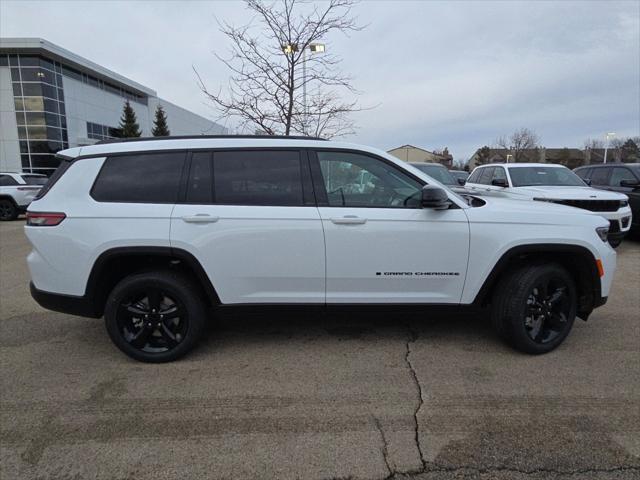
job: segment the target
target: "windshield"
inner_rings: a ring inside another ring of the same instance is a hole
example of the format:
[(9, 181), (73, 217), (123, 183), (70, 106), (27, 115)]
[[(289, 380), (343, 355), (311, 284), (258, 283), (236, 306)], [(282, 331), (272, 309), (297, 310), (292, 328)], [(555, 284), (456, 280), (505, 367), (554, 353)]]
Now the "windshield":
[(509, 173), (514, 187), (531, 186), (576, 186), (583, 187), (587, 186), (582, 179), (570, 170), (566, 168), (537, 166), (535, 167), (521, 167), (509, 168)]
[(49, 177), (37, 175), (21, 175), (21, 176), (27, 185), (43, 185), (47, 183)]
[(459, 185), (456, 181), (445, 167), (439, 165), (419, 164), (412, 164), (412, 165), (436, 180), (445, 185)]

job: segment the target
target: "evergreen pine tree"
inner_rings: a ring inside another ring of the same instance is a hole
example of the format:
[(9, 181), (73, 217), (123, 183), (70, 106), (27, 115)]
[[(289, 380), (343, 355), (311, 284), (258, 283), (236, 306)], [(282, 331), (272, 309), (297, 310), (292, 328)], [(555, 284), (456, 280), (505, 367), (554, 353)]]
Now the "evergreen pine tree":
[(155, 112), (154, 126), (152, 130), (152, 135), (156, 137), (170, 136), (170, 131), (168, 127), (166, 114), (162, 106), (159, 104)]
[(128, 100), (125, 103), (122, 116), (120, 120), (120, 124), (119, 126), (122, 133), (122, 138), (135, 137), (141, 137), (141, 132), (137, 120), (135, 112), (131, 106)]

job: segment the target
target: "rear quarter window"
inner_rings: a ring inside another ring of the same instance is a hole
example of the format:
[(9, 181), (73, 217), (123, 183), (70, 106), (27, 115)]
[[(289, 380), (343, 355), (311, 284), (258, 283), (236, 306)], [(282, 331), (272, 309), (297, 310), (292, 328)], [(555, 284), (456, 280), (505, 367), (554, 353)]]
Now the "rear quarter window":
[(171, 152), (167, 153), (159, 153), (120, 155), (108, 157), (105, 161), (91, 191), (91, 195), (96, 201), (103, 202), (132, 203), (177, 203), (182, 173), (186, 156), (186, 152)]

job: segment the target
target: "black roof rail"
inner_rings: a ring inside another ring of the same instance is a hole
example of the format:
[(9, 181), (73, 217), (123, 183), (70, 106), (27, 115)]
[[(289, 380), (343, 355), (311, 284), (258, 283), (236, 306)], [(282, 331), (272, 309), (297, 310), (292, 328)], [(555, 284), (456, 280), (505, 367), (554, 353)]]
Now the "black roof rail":
[(301, 140), (308, 140), (325, 141), (327, 140), (319, 137), (305, 136), (266, 135), (186, 135), (182, 136), (147, 137), (140, 137), (118, 138), (102, 140), (95, 143), (94, 145), (98, 145), (118, 143), (144, 141), (165, 140), (203, 139), (278, 139)]

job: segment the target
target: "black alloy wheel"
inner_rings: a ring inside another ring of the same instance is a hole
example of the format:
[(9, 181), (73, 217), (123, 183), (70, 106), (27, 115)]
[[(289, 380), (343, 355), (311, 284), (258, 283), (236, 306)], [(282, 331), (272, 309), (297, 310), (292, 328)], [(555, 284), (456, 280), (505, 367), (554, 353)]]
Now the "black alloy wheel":
[(572, 308), (568, 292), (569, 287), (562, 278), (550, 277), (539, 282), (532, 288), (526, 302), (527, 306), (524, 320), (526, 333), (535, 343), (542, 344), (549, 343), (562, 334), (569, 325), (568, 320)]
[(6, 221), (13, 220), (18, 217), (18, 212), (16, 207), (11, 200), (5, 199), (0, 199), (0, 221)]
[(119, 331), (125, 341), (135, 348), (148, 353), (155, 353), (166, 352), (176, 347), (186, 336), (189, 326), (189, 318), (185, 307), (178, 301), (159, 289), (150, 288), (143, 292), (137, 292), (121, 301), (117, 320)]
[(104, 312), (105, 324), (110, 337), (116, 346), (130, 357), (140, 361), (157, 363), (176, 360), (190, 351), (201, 337), (207, 317), (204, 296), (198, 284), (188, 275), (167, 270), (145, 272), (131, 275), (120, 281), (109, 295)]

